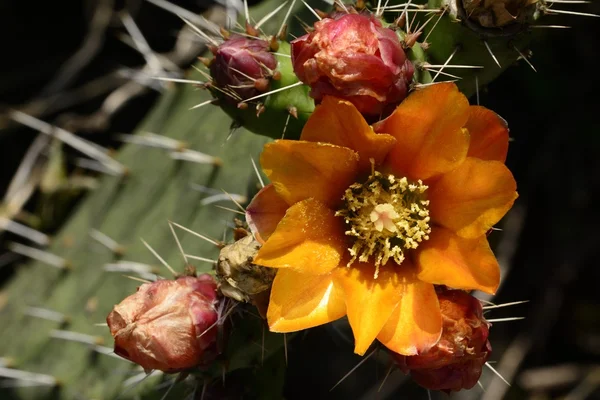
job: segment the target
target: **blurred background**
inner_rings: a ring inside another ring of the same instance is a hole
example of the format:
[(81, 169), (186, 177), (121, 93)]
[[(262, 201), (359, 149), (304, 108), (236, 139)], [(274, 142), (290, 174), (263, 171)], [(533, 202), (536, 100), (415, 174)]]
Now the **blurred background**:
[[(600, 60), (600, 19), (562, 15), (544, 23), (570, 26), (570, 29), (538, 29), (531, 45), (533, 69), (521, 60), (480, 91), (479, 104), (492, 109), (508, 121), (512, 139), (507, 163), (517, 179), (520, 198), (490, 239), (504, 270), (503, 283), (494, 301), (499, 304), (525, 300), (530, 302), (491, 311), (488, 318), (522, 317), (526, 319), (494, 323), (491, 332), (493, 366), (513, 385), (509, 386), (486, 368), (479, 387), (450, 396), (457, 399), (600, 399), (600, 303), (598, 294), (600, 245), (600, 80), (595, 72)], [(28, 2), (5, 0), (0, 5), (0, 197), (4, 197), (0, 223), (0, 342), (12, 342), (17, 331), (25, 338), (38, 330), (31, 322), (14, 321), (7, 296), (14, 296), (13, 283), (26, 273), (32, 279), (49, 279), (37, 273), (15, 243), (26, 243), (6, 225), (9, 218), (47, 234), (31, 245), (36, 248), (59, 233), (87, 200), (103, 188), (104, 171), (94, 171), (94, 165), (84, 162), (79, 151), (42, 144), (45, 161), (35, 189), (15, 197), (11, 182), (28, 151), (40, 140), (37, 132), (10, 121), (6, 112), (14, 108), (63, 128), (92, 143), (118, 151), (124, 143), (119, 134), (131, 133), (172, 86), (146, 76), (185, 76), (185, 72), (207, 48), (179, 19), (152, 2), (103, 0)], [(287, 399), (321, 398), (342, 399), (427, 399), (429, 394), (394, 369), (388, 376), (388, 359), (376, 353), (330, 392), (335, 383), (362, 360), (352, 354), (348, 331), (343, 322), (297, 335), (288, 342), (284, 394)], [(232, 2), (201, 1), (175, 0), (170, 2), (219, 25), (243, 11)], [(32, 388), (26, 392), (0, 387), (0, 398), (53, 398), (53, 393)], [(52, 288), (44, 288), (41, 295), (22, 292), (24, 303), (53, 297)], [(36, 365), (37, 373), (53, 373), (42, 368), (52, 363), (34, 363), (40, 356), (28, 356), (25, 365)], [(577, 11), (600, 14), (600, 1), (578, 7)], [(8, 346), (0, 346), (0, 359), (16, 358)], [(137, 241), (140, 233), (131, 224), (126, 235)], [(227, 137), (230, 122), (220, 119), (221, 129)], [(15, 212), (6, 202), (9, 197), (19, 205)], [(446, 398), (444, 393), (430, 393), (433, 398)], [(121, 299), (117, 296), (107, 302), (114, 304)], [(62, 358), (71, 357), (62, 350)]]

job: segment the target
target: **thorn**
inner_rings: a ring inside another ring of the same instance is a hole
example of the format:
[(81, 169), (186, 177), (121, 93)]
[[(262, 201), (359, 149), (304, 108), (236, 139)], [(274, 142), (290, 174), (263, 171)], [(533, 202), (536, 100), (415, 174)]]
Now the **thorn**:
[(245, 213), (246, 211), (246, 210), (234, 197), (224, 190), (222, 188), (222, 190), (231, 200), (231, 201), (235, 203), (241, 211)]
[(559, 10), (555, 9), (545, 8), (544, 9), (543, 11), (547, 14), (562, 14), (567, 15), (584, 16), (600, 18), (600, 15), (590, 13), (578, 12), (567, 10)]
[(246, 214), (238, 210), (217, 205), (215, 207), (232, 212), (236, 213), (237, 214), (245, 216)]
[(204, 32), (187, 19), (181, 16), (179, 16), (188, 26), (202, 38), (204, 39), (213, 46), (218, 47), (219, 43), (214, 39), (209, 36)]
[(42, 246), (47, 246), (50, 242), (49, 236), (41, 232), (27, 226), (3, 217), (0, 217), (0, 231), (7, 231), (38, 244)]
[(188, 264), (188, 260), (178, 237), (171, 222), (172, 221), (168, 221), (168, 224), (172, 234), (176, 242), (178, 248), (184, 260), (184, 264)]
[(478, 107), (480, 104), (480, 99), (479, 88), (479, 84), (478, 75), (475, 75), (476, 94), (476, 100)]
[(447, 69), (483, 69), (484, 67), (485, 66), (464, 65), (457, 65), (449, 64), (444, 67), (444, 65), (437, 65), (431, 64), (425, 62), (425, 63), (421, 64), (421, 67), (426, 69), (429, 68), (441, 68), (443, 67)]
[(140, 30), (131, 16), (128, 12), (124, 10), (119, 13), (120, 18), (123, 25), (131, 37), (137, 50), (141, 53), (150, 69), (155, 73), (159, 74), (165, 72), (161, 62), (153, 51)]
[(256, 29), (258, 29), (266, 22), (275, 15), (284, 7), (285, 7), (289, 0), (283, 3), (271, 12), (263, 17), (255, 26)]
[(376, 9), (375, 16), (379, 18), (380, 17), (382, 16), (383, 12), (382, 8), (381, 7), (381, 0), (378, 0)]
[(525, 317), (512, 317), (508, 318), (504, 318), (490, 319), (486, 321), (492, 323), (501, 322), (506, 322), (510, 321), (521, 320), (525, 319)]
[(441, 68), (434, 77), (433, 76), (432, 82), (435, 82), (436, 79), (443, 70), (449, 63), (458, 51), (459, 49), (459, 47), (457, 46), (448, 58)]
[(296, 119), (298, 119), (298, 111), (296, 107), (294, 106), (289, 106), (288, 105), (287, 110), (291, 116), (292, 116)]
[(431, 391), (428, 389), (427, 388), (428, 400), (432, 400), (432, 398)]
[(165, 393), (161, 398), (161, 400), (165, 400), (168, 395), (175, 385), (179, 382), (178, 379), (174, 379), (172, 384), (169, 387)]
[(287, 367), (288, 363), (288, 355), (287, 338), (286, 333), (283, 333), (284, 348), (285, 364)]
[(486, 362), (485, 365), (493, 372), (504, 382), (510, 387), (511, 385), (498, 371), (491, 366), (489, 362)]
[(307, 2), (303, 0), (301, 0), (302, 2), (306, 7), (319, 21), (323, 19), (321, 17)]
[(173, 222), (171, 222), (173, 225), (181, 229), (198, 237), (218, 247), (221, 247), (221, 244), (214, 240), (203, 235), (193, 231), (183, 226)]
[(338, 5), (342, 10), (348, 14), (349, 12), (348, 8), (346, 8), (345, 4), (340, 0), (334, 0), (334, 4)]
[(507, 303), (496, 305), (490, 305), (482, 307), (485, 310), (500, 308), (516, 305), (527, 303), (530, 301), (528, 300), (524, 300), (526, 301), (518, 301)]
[(543, 29), (571, 29), (571, 26), (559, 25), (531, 25), (530, 28)]
[(486, 392), (486, 391), (482, 383), (478, 380), (477, 382), (480, 388), (481, 388), (484, 393)]
[(4, 196), (4, 201), (9, 202), (20, 189), (26, 185), (32, 171), (37, 164), (41, 153), (47, 148), (50, 141), (50, 136), (43, 134), (38, 134), (28, 149), (12, 179), (8, 188)]
[(283, 33), (286, 26), (287, 21), (295, 5), (296, 1), (297, 0), (292, 0), (292, 2), (289, 7), (287, 12), (277, 33), (275, 36), (284, 39), (286, 39), (281, 37)]
[(253, 158), (251, 156), (250, 159), (255, 173), (262, 188), (263, 187), (264, 189), (265, 185), (261, 175)]
[(100, 336), (94, 336), (76, 332), (63, 330), (52, 330), (49, 335), (51, 338), (64, 340), (69, 341), (96, 346), (100, 346), (104, 343), (104, 339)]
[(245, 0), (243, 1), (244, 13), (247, 26), (249, 23), (250, 25), (250, 15), (248, 7), (248, 3), (247, 0)]
[(142, 134), (136, 135), (126, 134), (122, 134), (115, 136), (119, 140), (128, 143), (157, 148), (177, 151), (181, 151), (189, 146), (187, 143), (165, 136), (156, 134), (151, 132), (145, 132)]
[(50, 252), (27, 246), (14, 242), (10, 242), (6, 245), (8, 249), (13, 252), (30, 258), (44, 263), (57, 268), (65, 270), (70, 269), (70, 265), (69, 261)]
[(214, 264), (218, 263), (217, 262), (217, 260), (215, 260), (203, 257), (195, 256), (187, 254), (184, 254), (185, 257), (188, 258), (195, 260), (206, 262)]
[(0, 377), (12, 379), (25, 382), (32, 385), (24, 385), (27, 386), (58, 386), (59, 384), (58, 380), (52, 376), (43, 374), (29, 372), (10, 368), (0, 367)]
[(128, 275), (123, 275), (124, 277), (134, 281), (141, 282), (145, 284), (146, 283), (150, 283), (154, 282), (153, 280), (149, 280), (141, 278)]
[(435, 23), (431, 30), (429, 31), (423, 41), (423, 42), (427, 42), (428, 39), (431, 34), (435, 29), (440, 21), (444, 15), (447, 9), (447, 7), (444, 7), (438, 19)]
[(127, 261), (121, 261), (117, 263), (111, 263), (103, 265), (103, 271), (109, 272), (134, 273), (138, 275), (142, 278), (144, 282), (149, 281), (153, 281), (158, 271), (155, 270), (155, 268), (149, 265), (135, 262)]
[(121, 164), (108, 155), (108, 150), (94, 143), (79, 137), (63, 129), (49, 124), (41, 120), (19, 111), (14, 110), (9, 112), (9, 117), (15, 121), (45, 134), (56, 138), (66, 144), (81, 152), (91, 158), (93, 158), (104, 164), (109, 168), (122, 175), (126, 172), (126, 168)]
[(52, 310), (44, 308), (36, 307), (27, 307), (24, 312), (24, 314), (33, 317), (56, 322), (60, 324), (64, 324), (69, 322), (70, 318), (59, 312)]
[(110, 250), (116, 255), (120, 256), (124, 255), (125, 251), (125, 247), (119, 244), (115, 241), (103, 233), (95, 229), (92, 229), (89, 234), (92, 238)]
[(328, 391), (330, 392), (332, 391), (341, 383), (365, 362), (378, 350), (377, 347), (366, 356), (355, 366), (345, 375)]
[(487, 41), (483, 41), (483, 42), (489, 53), (495, 62), (498, 66), (500, 68), (502, 68), (498, 60), (492, 51)]
[(392, 362), (389, 367), (384, 378), (377, 391), (379, 393), (383, 387), (394, 368), (394, 363)]
[(515, 46), (513, 46), (514, 48), (518, 53), (523, 60), (530, 66), (533, 71), (537, 73), (537, 71), (536, 69), (527, 57)]
[(244, 103), (260, 98), (265, 97), (272, 94), (290, 89), (304, 84), (304, 83), (300, 81), (293, 84), (264, 93), (261, 94), (242, 101), (242, 103)]
[(192, 162), (200, 164), (210, 164), (216, 166), (222, 166), (222, 160), (218, 157), (212, 156), (193, 150), (188, 149), (184, 149), (180, 151), (173, 151), (169, 153), (170, 157), (175, 160), (178, 160)]
[(109, 168), (104, 164), (95, 160), (79, 157), (74, 160), (74, 164), (78, 167), (92, 171), (108, 175), (117, 177), (122, 176), (126, 176), (130, 173), (126, 166), (125, 169), (122, 173)]
[(177, 78), (165, 77), (149, 76), (150, 79), (154, 79), (155, 80), (171, 82), (178, 83), (183, 83), (199, 85), (206, 85), (207, 82), (202, 81), (185, 79)]
[(140, 239), (142, 242), (162, 264), (171, 272), (173, 276), (177, 277), (178, 273), (160, 256), (147, 242), (142, 239)]
[(206, 29), (214, 31), (216, 33), (219, 27), (215, 24), (209, 21), (205, 18), (194, 13), (184, 8), (164, 0), (146, 0), (150, 3), (158, 7), (179, 17), (183, 17)]

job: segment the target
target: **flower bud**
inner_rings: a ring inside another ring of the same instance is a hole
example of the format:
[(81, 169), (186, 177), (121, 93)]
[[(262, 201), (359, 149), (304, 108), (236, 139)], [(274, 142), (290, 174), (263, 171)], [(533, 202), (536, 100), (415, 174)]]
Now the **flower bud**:
[(269, 80), (278, 64), (275, 57), (269, 50), (269, 42), (262, 40), (233, 34), (230, 38), (213, 50), (214, 59), (210, 66), (210, 73), (217, 87), (225, 94), (224, 98), (231, 104), (236, 104), (243, 100), (253, 97), (268, 90)]
[(523, 24), (531, 20), (537, 10), (539, 0), (462, 0), (462, 4), (465, 14), (469, 20), (473, 21), (485, 28), (501, 28), (515, 23), (519, 24)]
[(217, 326), (218, 314), (216, 308), (217, 299), (216, 284), (210, 275), (205, 274), (198, 277), (185, 276), (174, 280), (160, 280), (140, 286), (135, 294), (131, 295), (115, 306), (107, 318), (108, 325), (115, 342), (114, 350), (116, 354), (140, 365), (147, 370), (157, 369), (166, 372), (176, 372), (208, 363), (216, 354)]
[(315, 23), (313, 32), (292, 41), (292, 61), (295, 72), (300, 80), (311, 87), (311, 96), (319, 103), (325, 95), (332, 95), (352, 102), (363, 115), (375, 117), (387, 114), (407, 96), (408, 90), (414, 71), (412, 63), (407, 59), (399, 39), (394, 31), (383, 27), (380, 21), (371, 15), (359, 14), (336, 14), (330, 18), (325, 18)]
[(404, 356), (393, 354), (394, 359), (405, 373), (410, 372), (411, 376), (419, 385), (432, 390), (440, 390), (448, 392), (472, 388), (477, 382), (481, 374), (483, 366), (491, 354), (492, 349), (488, 339), (490, 324), (484, 319), (481, 303), (475, 298), (463, 291), (442, 289), (437, 292), (442, 313), (443, 329), (439, 342), (427, 352), (414, 356)]

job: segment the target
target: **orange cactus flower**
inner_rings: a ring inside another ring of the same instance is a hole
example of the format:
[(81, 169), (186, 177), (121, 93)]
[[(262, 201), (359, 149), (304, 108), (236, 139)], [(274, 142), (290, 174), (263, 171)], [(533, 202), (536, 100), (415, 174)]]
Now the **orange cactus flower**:
[(270, 329), (276, 332), (291, 332), (327, 323), (347, 315), (355, 337), (355, 352), (363, 355), (376, 338), (395, 353), (406, 355), (420, 354), (438, 343), (442, 329), (442, 319), (434, 285), (494, 293), (499, 283), (498, 263), (488, 244), (486, 232), (504, 216), (517, 197), (515, 180), (504, 163), (508, 146), (508, 130), (504, 121), (493, 112), (482, 107), (471, 106), (454, 84), (440, 83), (412, 93), (388, 118), (371, 127), (350, 102), (326, 96), (306, 124), (299, 141), (279, 140), (266, 145), (261, 157), (262, 168), (272, 183), (259, 192), (247, 209), (247, 217), (255, 236), (264, 243), (253, 261), (257, 264), (278, 269), (272, 288), (267, 316)]

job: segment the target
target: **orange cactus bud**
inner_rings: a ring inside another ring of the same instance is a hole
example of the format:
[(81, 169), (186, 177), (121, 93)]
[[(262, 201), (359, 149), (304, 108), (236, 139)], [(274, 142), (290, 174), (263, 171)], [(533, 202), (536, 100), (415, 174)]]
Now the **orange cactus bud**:
[(114, 350), (116, 354), (140, 365), (147, 370), (155, 369), (167, 372), (176, 372), (205, 364), (213, 359), (216, 354), (217, 327), (218, 313), (216, 309), (217, 298), (216, 284), (210, 275), (205, 274), (198, 277), (185, 276), (174, 280), (161, 280), (141, 285), (135, 294), (131, 295), (115, 306), (107, 318), (108, 326), (115, 341)]
[(477, 382), (481, 374), (482, 368), (491, 354), (492, 349), (488, 339), (490, 325), (483, 316), (481, 302), (465, 292), (458, 290), (438, 289), (438, 297), (442, 314), (443, 324), (442, 336), (437, 344), (429, 350), (416, 356), (402, 356), (394, 353), (393, 357), (400, 367), (406, 373), (410, 372), (412, 378), (420, 385), (428, 389), (445, 391), (449, 392), (472, 388)]

